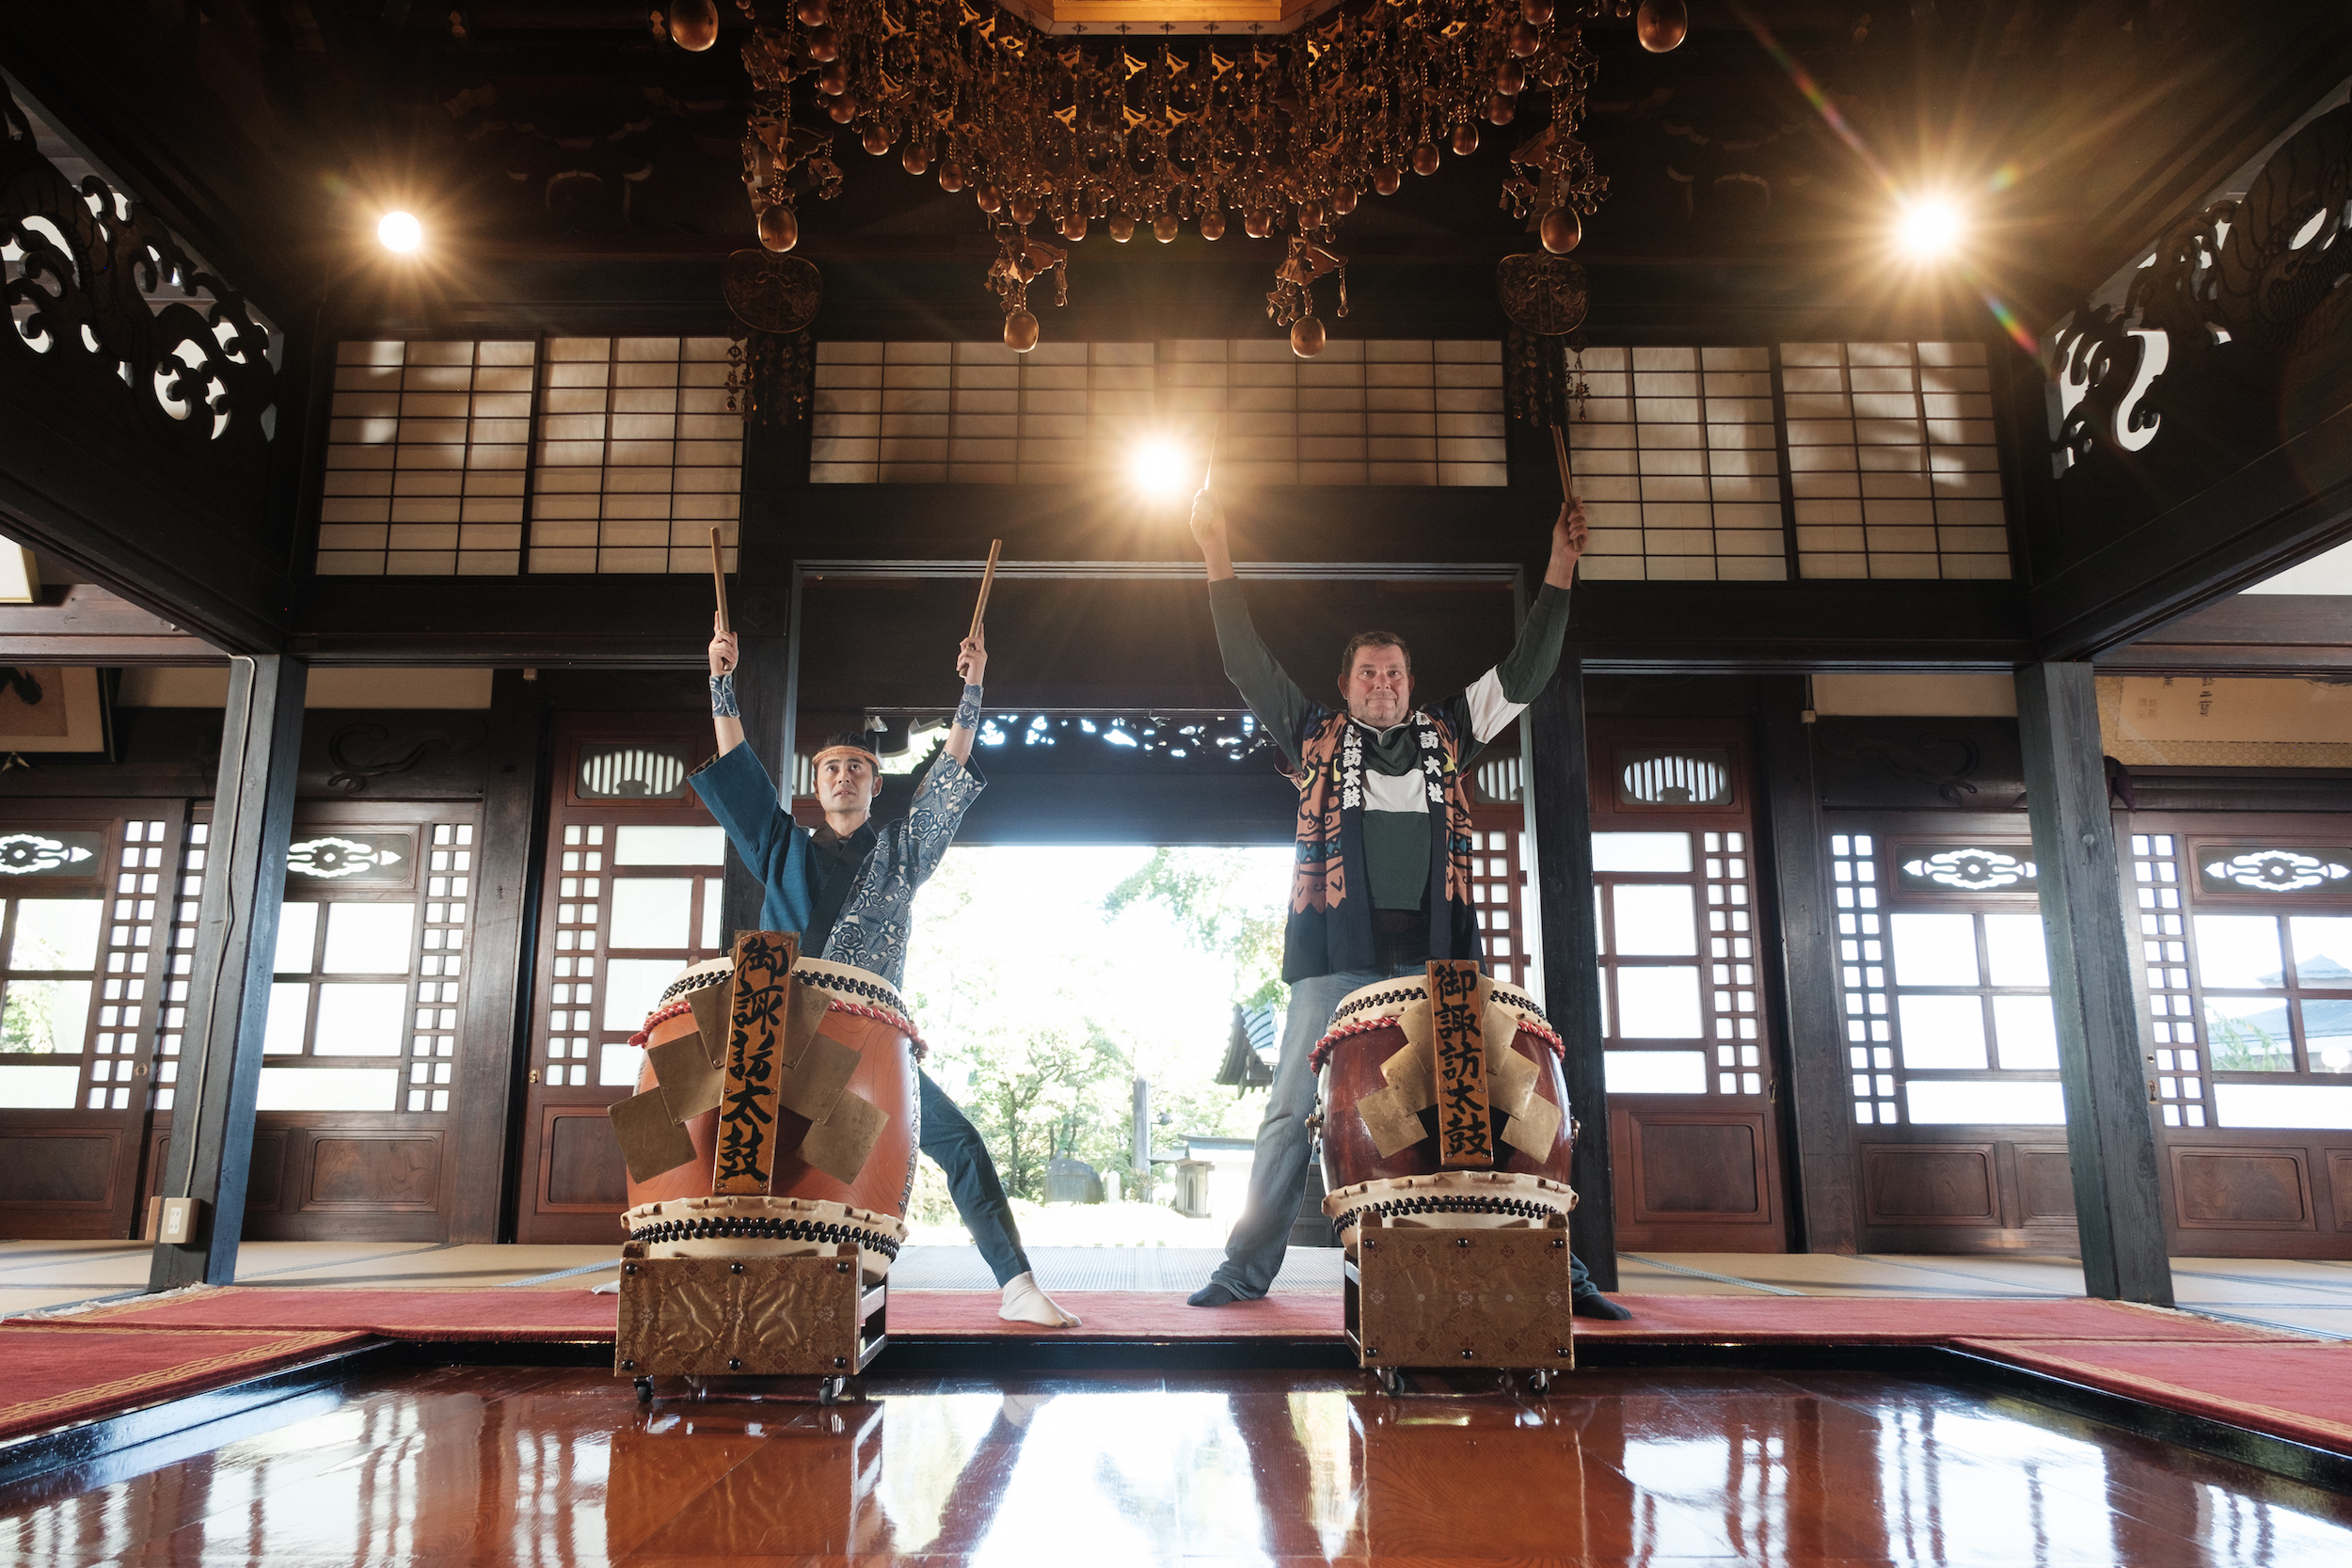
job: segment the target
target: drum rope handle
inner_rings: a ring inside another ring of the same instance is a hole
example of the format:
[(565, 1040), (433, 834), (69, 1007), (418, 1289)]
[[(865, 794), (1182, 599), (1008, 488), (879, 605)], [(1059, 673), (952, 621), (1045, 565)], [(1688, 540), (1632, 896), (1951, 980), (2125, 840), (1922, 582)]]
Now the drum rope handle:
[[(914, 1058), (919, 1062), (928, 1057), (930, 1048), (917, 1033), (912, 1022), (886, 1008), (854, 1003), (828, 995), (828, 1011), (840, 1011), (868, 1018), (889, 1024), (909, 1039)], [(691, 1002), (681, 1000), (660, 1007), (648, 1014), (641, 1030), (630, 1037), (628, 1042), (630, 1046), (643, 1048), (647, 1045), (651, 1031), (660, 1023), (692, 1011)]]
[[(1395, 1023), (1394, 1018), (1376, 1018), (1359, 1021), (1333, 1028), (1312, 1048), (1310, 1057), (1310, 1071), (1319, 1072), (1339, 1042), (1352, 1036), (1375, 1031)], [(1555, 1055), (1565, 1061), (1565, 1050), (1564, 1042), (1559, 1036), (1529, 1017), (1521, 1016), (1518, 1020), (1518, 1031), (1532, 1036), (1545, 1043)]]

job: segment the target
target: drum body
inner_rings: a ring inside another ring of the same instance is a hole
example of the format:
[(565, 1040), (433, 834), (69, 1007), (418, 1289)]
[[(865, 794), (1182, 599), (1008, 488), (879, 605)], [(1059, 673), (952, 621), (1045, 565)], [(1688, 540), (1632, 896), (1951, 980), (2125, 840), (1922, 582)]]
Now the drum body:
[[(845, 1181), (806, 1163), (796, 1152), (810, 1125), (804, 1117), (778, 1107), (778, 1149), (768, 1195), (714, 1197), (718, 1110), (707, 1110), (683, 1123), (695, 1151), (691, 1161), (644, 1182), (630, 1179), (624, 1224), (632, 1240), (647, 1243), (652, 1256), (774, 1255), (811, 1251), (821, 1245), (856, 1241), (868, 1278), (880, 1278), (901, 1241), (920, 1135), (917, 1065), (921, 1049), (897, 992), (877, 975), (845, 965), (803, 958), (793, 967), (795, 982), (827, 992), (830, 1006), (818, 1032), (860, 1053), (846, 1088), (889, 1117), (854, 1179)], [(664, 994), (665, 1005), (707, 985), (724, 986), (732, 966), (722, 960), (688, 971)], [(653, 1024), (646, 1040), (653, 1046), (697, 1031), (693, 1015), (682, 1013)], [(657, 1086), (649, 1060), (638, 1079), (639, 1093)]]
[[(1436, 1133), (1434, 1060), (1421, 1066), (1427, 1083), (1417, 1088), (1409, 1072), (1392, 1081), (1391, 1062), (1414, 1049), (1416, 1034), (1426, 1035), (1427, 986), (1423, 976), (1406, 976), (1351, 992), (1335, 1010), (1331, 1029), (1316, 1047), (1327, 1213), (1352, 1250), (1361, 1219), (1383, 1213), (1394, 1223), (1473, 1227), (1539, 1226), (1575, 1205), (1569, 1180), (1573, 1135), (1559, 1045), (1532, 997), (1505, 982), (1494, 981), (1486, 1025), (1495, 1164), (1489, 1169), (1445, 1169)], [(1510, 1085), (1532, 1077), (1522, 1117), (1502, 1109)], [(1375, 1123), (1391, 1127), (1386, 1154)], [(1498, 1051), (1518, 1058), (1517, 1065), (1499, 1061)]]

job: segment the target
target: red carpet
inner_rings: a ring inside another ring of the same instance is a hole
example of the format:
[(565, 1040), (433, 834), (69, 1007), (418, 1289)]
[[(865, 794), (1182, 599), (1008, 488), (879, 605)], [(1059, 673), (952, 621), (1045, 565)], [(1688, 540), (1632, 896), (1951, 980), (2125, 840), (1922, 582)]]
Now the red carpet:
[(2301, 1441), (2337, 1452), (2352, 1452), (2352, 1343), (2298, 1341), (2197, 1346), (2194, 1350), (2152, 1343), (2099, 1343), (1961, 1339), (1954, 1347), (2138, 1400)]
[(355, 1290), (233, 1286), (185, 1291), (159, 1300), (128, 1302), (62, 1318), (37, 1320), (46, 1327), (311, 1330), (338, 1330), (410, 1340), (517, 1341), (612, 1340), (616, 1334), (617, 1297), (593, 1295), (586, 1288), (545, 1291), (487, 1288)]
[(241, 1379), (278, 1365), (304, 1360), (363, 1341), (364, 1334), (327, 1332), (177, 1332), (133, 1328), (28, 1326), (0, 1324), (0, 1437), (56, 1427), (98, 1415), (120, 1412)]
[(2226, 1324), (2191, 1315), (2090, 1299), (1911, 1299), (1665, 1295), (1617, 1296), (1635, 1315), (1629, 1322), (1576, 1321), (1578, 1337), (1651, 1342), (1840, 1344), (1946, 1344), (1964, 1337), (1998, 1339), (2249, 1341), (2292, 1339), (2296, 1337), (2250, 1326)]

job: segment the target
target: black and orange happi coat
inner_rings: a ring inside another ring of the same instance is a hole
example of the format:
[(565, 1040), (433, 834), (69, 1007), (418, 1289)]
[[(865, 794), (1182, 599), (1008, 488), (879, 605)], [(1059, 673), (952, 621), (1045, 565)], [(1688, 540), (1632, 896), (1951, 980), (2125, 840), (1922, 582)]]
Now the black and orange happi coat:
[[(1301, 725), (1295, 860), (1286, 935), (1283, 978), (1287, 982), (1375, 965), (1375, 945), (1362, 827), (1364, 795), (1361, 730), (1343, 713), (1314, 704)], [(1432, 958), (1483, 958), (1483, 947), (1471, 894), (1470, 857), (1473, 842), (1459, 727), (1450, 720), (1416, 710), (1407, 721), (1417, 726), (1423, 778), (1433, 826), (1428, 892), (1424, 906), (1429, 919), (1428, 952)]]

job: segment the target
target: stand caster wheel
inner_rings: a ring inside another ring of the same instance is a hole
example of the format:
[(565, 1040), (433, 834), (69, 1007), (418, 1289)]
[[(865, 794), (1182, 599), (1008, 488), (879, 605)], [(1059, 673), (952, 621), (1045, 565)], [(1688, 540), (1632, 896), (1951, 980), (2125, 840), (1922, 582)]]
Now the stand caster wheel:
[(654, 1394), (653, 1380), (648, 1376), (641, 1376), (634, 1380), (634, 1388), (638, 1402), (642, 1403), (650, 1403)]
[(1391, 1397), (1401, 1397), (1404, 1391), (1404, 1379), (1400, 1370), (1385, 1366), (1377, 1370), (1378, 1383), (1382, 1391)]
[(1530, 1375), (1530, 1386), (1533, 1392), (1538, 1395), (1547, 1394), (1551, 1385), (1552, 1374), (1549, 1369), (1536, 1369)]
[(848, 1379), (839, 1377), (828, 1377), (820, 1380), (817, 1397), (818, 1404), (828, 1406), (841, 1403)]

